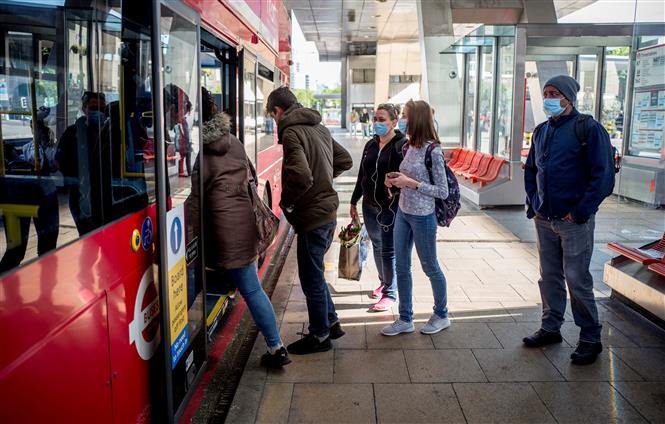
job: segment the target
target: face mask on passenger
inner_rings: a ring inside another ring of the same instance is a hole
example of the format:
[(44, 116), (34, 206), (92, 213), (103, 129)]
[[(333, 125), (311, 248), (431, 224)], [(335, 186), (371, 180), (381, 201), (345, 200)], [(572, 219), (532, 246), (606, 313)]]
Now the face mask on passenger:
[(403, 119), (399, 119), (398, 124), (398, 128), (401, 133), (406, 134), (407, 134), (408, 125), (408, 121), (407, 120), (402, 118)]
[(390, 129), (387, 124), (380, 122), (375, 122), (374, 125), (374, 131), (377, 135), (382, 136), (386, 135), (390, 130)]
[(560, 103), (561, 99), (557, 98), (547, 98), (549, 99), (544, 99), (543, 108), (544, 111), (547, 115), (555, 117), (560, 115), (565, 109)]
[(87, 117), (88, 125), (93, 126), (101, 126), (104, 122), (106, 118), (103, 112), (99, 111), (92, 111), (88, 113)]

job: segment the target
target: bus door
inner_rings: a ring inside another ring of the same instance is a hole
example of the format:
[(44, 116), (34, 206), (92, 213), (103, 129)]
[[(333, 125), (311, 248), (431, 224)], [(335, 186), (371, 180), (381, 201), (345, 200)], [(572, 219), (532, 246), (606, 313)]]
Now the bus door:
[[(209, 32), (202, 29), (200, 50), (201, 58), (201, 83), (212, 95), (218, 110), (228, 114), (231, 118), (231, 132), (236, 136), (238, 127), (237, 107), (238, 103), (237, 92), (238, 59), (236, 49), (217, 38)], [(224, 273), (211, 268), (206, 268), (206, 321), (209, 337), (211, 337), (236, 292), (235, 287), (228, 276)]]
[[(152, 39), (153, 46), (158, 43), (159, 48), (153, 48), (153, 79), (155, 83), (155, 107), (156, 111), (155, 130), (156, 163), (158, 180), (158, 217), (160, 261), (160, 283), (164, 344), (167, 405), (169, 421), (174, 423), (181, 414), (206, 364), (205, 280), (203, 270), (203, 244), (201, 226), (202, 204), (191, 199), (192, 185), (191, 173), (200, 148), (200, 75), (199, 71), (200, 19), (194, 11), (178, 2), (164, 0), (153, 11), (154, 32)], [(170, 160), (177, 161), (177, 173), (168, 172)]]

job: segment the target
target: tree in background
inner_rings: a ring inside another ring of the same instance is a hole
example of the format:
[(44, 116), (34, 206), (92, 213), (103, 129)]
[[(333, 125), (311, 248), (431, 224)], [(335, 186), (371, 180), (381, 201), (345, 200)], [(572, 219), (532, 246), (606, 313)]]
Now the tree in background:
[(299, 103), (305, 107), (310, 108), (314, 106), (315, 100), (313, 91), (306, 89), (294, 89), (292, 90), (296, 97)]

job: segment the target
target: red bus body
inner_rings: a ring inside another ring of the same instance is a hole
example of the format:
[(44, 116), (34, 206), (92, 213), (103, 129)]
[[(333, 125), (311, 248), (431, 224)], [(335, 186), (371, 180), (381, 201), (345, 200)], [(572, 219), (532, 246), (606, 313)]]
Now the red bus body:
[[(160, 316), (158, 292), (158, 253), (154, 237), (149, 249), (131, 249), (134, 231), (140, 231), (145, 220), (150, 219), (157, 235), (157, 206), (153, 203), (145, 209), (122, 218), (24, 265), (0, 277), (0, 335), (3, 341), (0, 351), (0, 422), (9, 423), (72, 422), (120, 423), (161, 421), (159, 410), (163, 407), (164, 385), (163, 348), (159, 348), (160, 340)], [(274, 62), (274, 66), (283, 71), (283, 83), (288, 77), (290, 17), (279, 0), (270, 0), (271, 12), (277, 11), (277, 15), (265, 20), (260, 7), (267, 2), (247, 1), (246, 5), (256, 12), (265, 26), (278, 38), (271, 44), (229, 1), (183, 0), (201, 15), (201, 26), (239, 48), (248, 47)], [(282, 151), (275, 138), (274, 144), (258, 154), (257, 165), (262, 191), (269, 190), (273, 212), (279, 215), (280, 183)], [(233, 332), (236, 328), (223, 328), (223, 332)]]

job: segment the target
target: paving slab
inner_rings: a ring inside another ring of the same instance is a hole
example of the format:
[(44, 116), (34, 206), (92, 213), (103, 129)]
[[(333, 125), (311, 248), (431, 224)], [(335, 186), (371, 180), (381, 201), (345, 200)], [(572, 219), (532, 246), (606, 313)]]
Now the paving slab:
[(373, 389), (371, 384), (296, 384), (294, 387), (288, 423), (330, 423), (334, 424), (343, 423), (376, 423), (376, 418)]
[(512, 424), (523, 423), (527, 424), (536, 423), (556, 423), (554, 419), (529, 383), (488, 383), (484, 384), (472, 383), (454, 383), (453, 387), (458, 398), (466, 419), (468, 423), (501, 423)]
[(647, 423), (640, 414), (607, 382), (566, 382), (554, 383), (536, 382), (531, 384), (554, 417), (558, 423), (631, 423)]
[(454, 391), (451, 384), (374, 384), (374, 390), (378, 423), (392, 423), (399, 424), (408, 423), (412, 424), (451, 423), (466, 423), (465, 419)]

